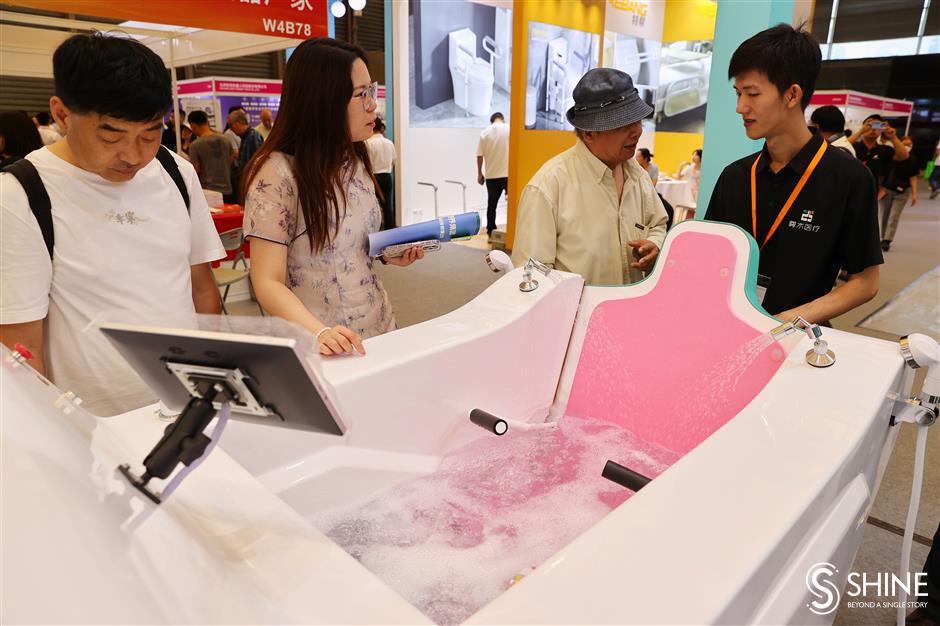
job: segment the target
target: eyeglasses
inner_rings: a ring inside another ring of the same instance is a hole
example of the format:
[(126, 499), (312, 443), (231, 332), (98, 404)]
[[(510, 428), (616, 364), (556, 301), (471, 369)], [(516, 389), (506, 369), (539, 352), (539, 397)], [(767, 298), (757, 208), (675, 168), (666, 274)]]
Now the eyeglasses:
[(598, 105), (591, 105), (579, 107), (574, 108), (577, 111), (585, 111), (598, 108), (602, 109), (612, 104), (623, 102), (626, 98), (626, 96), (621, 96), (619, 98), (602, 103)]
[(352, 99), (360, 99), (364, 110), (368, 111), (371, 105), (377, 102), (377, 96), (378, 82), (374, 82), (362, 90), (361, 93), (353, 95)]

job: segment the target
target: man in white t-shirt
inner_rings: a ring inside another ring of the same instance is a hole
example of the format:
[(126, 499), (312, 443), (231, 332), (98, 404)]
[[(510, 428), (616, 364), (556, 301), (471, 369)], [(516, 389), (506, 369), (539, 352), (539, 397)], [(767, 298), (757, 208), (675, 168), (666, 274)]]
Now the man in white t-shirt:
[(487, 215), (487, 233), (489, 236), (496, 227), (496, 208), (501, 195), (507, 191), (508, 179), (509, 147), (509, 126), (505, 122), (503, 114), (497, 111), (490, 117), (491, 125), (482, 132), (478, 143), (477, 156), (478, 184), (486, 184), (488, 194)]
[(105, 338), (88, 326), (95, 319), (118, 310), (142, 320), (170, 319), (220, 311), (219, 294), (208, 262), (225, 256), (192, 165), (174, 155), (166, 161), (175, 163), (190, 200), (189, 210), (169, 170), (156, 159), (162, 133), (162, 117), (172, 104), (169, 77), (159, 56), (134, 40), (97, 34), (73, 36), (60, 45), (53, 57), (56, 95), (49, 100), (52, 114), (65, 133), (65, 140), (32, 152), (25, 158), (38, 173), (51, 205), (53, 244), (50, 252), (36, 214), (41, 214), (16, 178), (8, 172), (0, 174), (0, 289), (0, 341), (10, 348), (21, 343), (35, 355), (30, 364), (64, 390), (72, 390), (84, 400), (84, 407), (98, 415), (112, 415), (148, 404), (155, 396)]
[(62, 138), (62, 135), (51, 126), (52, 122), (51, 114), (43, 111), (38, 113), (33, 117), (33, 121), (36, 126), (44, 145), (50, 145)]
[(392, 171), (397, 154), (394, 143), (384, 136), (385, 125), (381, 118), (376, 117), (373, 135), (364, 141), (369, 154), (375, 176), (382, 193), (382, 209), (383, 217), (382, 230), (396, 228), (396, 219), (393, 200)]

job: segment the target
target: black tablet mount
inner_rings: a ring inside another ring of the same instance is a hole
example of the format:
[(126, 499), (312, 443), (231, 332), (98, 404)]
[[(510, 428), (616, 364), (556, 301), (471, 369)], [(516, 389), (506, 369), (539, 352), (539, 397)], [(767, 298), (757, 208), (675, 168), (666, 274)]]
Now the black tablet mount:
[(224, 403), (229, 403), (242, 413), (266, 416), (276, 414), (271, 407), (261, 401), (251, 377), (238, 368), (211, 367), (167, 361), (167, 369), (179, 378), (190, 394), (190, 398), (179, 417), (165, 429), (163, 436), (142, 462), (146, 471), (139, 477), (131, 472), (129, 465), (123, 464), (118, 468), (132, 485), (156, 504), (160, 504), (164, 495), (152, 492), (147, 485), (152, 478), (166, 479), (180, 463), (188, 467), (202, 457), (212, 440), (204, 431)]

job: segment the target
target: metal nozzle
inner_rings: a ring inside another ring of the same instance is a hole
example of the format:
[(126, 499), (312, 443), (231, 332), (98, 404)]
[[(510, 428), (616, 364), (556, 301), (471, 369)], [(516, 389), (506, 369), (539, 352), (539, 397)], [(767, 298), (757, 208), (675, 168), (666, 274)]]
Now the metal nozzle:
[(813, 324), (801, 317), (797, 317), (793, 320), (782, 324), (771, 331), (771, 334), (776, 341), (795, 332), (800, 331), (804, 332), (809, 338), (814, 340), (818, 339), (821, 335), (818, 325)]
[(812, 366), (822, 368), (830, 366), (835, 363), (836, 358), (834, 352), (828, 348), (828, 343), (822, 339), (822, 332), (819, 325), (811, 323), (800, 316), (789, 322), (782, 324), (771, 331), (772, 338), (778, 341), (784, 337), (798, 331), (804, 332), (814, 343), (813, 348), (806, 353), (806, 362)]
[(538, 288), (539, 282), (532, 277), (532, 270), (535, 269), (542, 273), (543, 275), (548, 276), (552, 270), (552, 267), (531, 257), (525, 264), (524, 269), (523, 279), (519, 286), (520, 291), (527, 292), (531, 292)]

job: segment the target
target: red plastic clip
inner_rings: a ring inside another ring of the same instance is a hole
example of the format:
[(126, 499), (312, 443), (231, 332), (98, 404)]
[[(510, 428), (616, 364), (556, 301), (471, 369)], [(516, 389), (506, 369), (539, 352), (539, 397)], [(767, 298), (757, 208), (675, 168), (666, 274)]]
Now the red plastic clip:
[(16, 343), (14, 346), (14, 351), (21, 357), (26, 360), (31, 360), (35, 357), (27, 347), (20, 343)]

